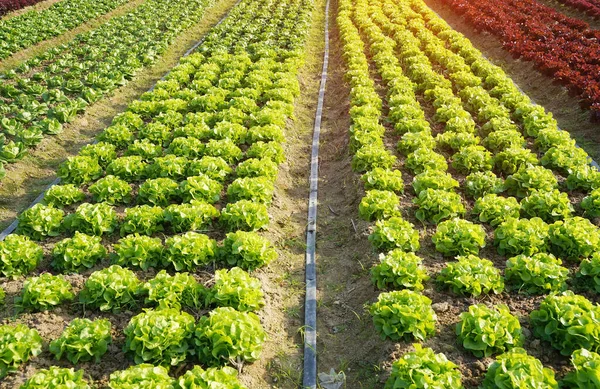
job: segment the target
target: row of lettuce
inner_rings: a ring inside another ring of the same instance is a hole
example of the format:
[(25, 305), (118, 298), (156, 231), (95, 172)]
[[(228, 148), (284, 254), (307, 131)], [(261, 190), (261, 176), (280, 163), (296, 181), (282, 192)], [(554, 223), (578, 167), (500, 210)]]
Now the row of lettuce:
[(92, 2), (88, 0), (62, 0), (43, 10), (31, 10), (20, 15), (0, 21), (0, 61), (19, 51), (25, 49), (45, 40), (58, 36), (81, 25), (86, 22), (109, 12), (126, 3), (126, 0), (105, 0)]
[[(370, 308), (374, 323), (383, 338), (422, 341), (436, 334), (436, 315), (429, 298), (419, 292), (430, 277), (417, 252), (421, 246), (421, 235), (411, 222), (402, 217), (401, 196), (404, 192), (404, 179), (395, 153), (387, 149), (386, 124), (401, 139), (396, 146), (412, 179), (416, 220), (436, 226), (431, 238), (436, 250), (444, 256), (453, 257), (436, 277), (439, 283), (457, 295), (474, 296), (503, 293), (506, 282), (516, 294), (550, 294), (529, 317), (533, 334), (572, 358), (575, 371), (562, 380), (567, 387), (588, 388), (597, 383), (600, 342), (600, 307), (583, 297), (566, 290), (569, 271), (559, 258), (581, 263), (578, 276), (585, 280), (586, 288), (600, 293), (600, 231), (590, 220), (576, 215), (568, 190), (587, 194), (580, 206), (582, 214), (589, 218), (598, 217), (600, 175), (584, 152), (543, 108), (532, 103), (499, 68), (491, 64), (461, 35), (453, 30), (420, 0), (342, 0), (338, 18), (351, 93), (350, 147), (353, 153), (352, 168), (361, 175), (366, 192), (359, 206), (360, 217), (375, 222), (369, 240), (380, 255), (380, 262), (371, 269), (372, 282), (384, 291)], [(522, 348), (524, 337), (520, 322), (505, 305), (487, 306), (479, 303), (460, 315), (456, 330), (461, 345), (477, 357), (497, 355), (482, 381), (483, 388), (559, 387), (553, 372)], [(460, 371), (443, 355), (415, 344), (415, 350), (395, 361), (385, 388), (424, 387), (462, 388)], [(477, 256), (486, 243), (488, 233), (482, 224), (495, 228), (493, 241), (500, 255), (509, 256), (503, 277), (492, 261)], [(370, 72), (368, 54), (386, 92), (387, 118), (382, 113), (384, 107)], [(466, 205), (474, 202), (469, 214)], [(464, 201), (461, 191), (472, 201)]]
[[(101, 360), (112, 340), (111, 333), (122, 330), (125, 340), (123, 350), (136, 365), (111, 374), (108, 386), (113, 389), (134, 387), (161, 388), (191, 388), (208, 387), (241, 388), (235, 369), (227, 366), (253, 362), (260, 357), (266, 334), (255, 312), (265, 304), (260, 281), (246, 272), (263, 267), (278, 256), (269, 240), (257, 233), (269, 225), (268, 206), (272, 200), (279, 163), (283, 162), (283, 131), (293, 112), (293, 104), (300, 91), (296, 73), (302, 64), (313, 5), (309, 0), (242, 0), (222, 23), (212, 29), (194, 54), (184, 58), (153, 90), (132, 103), (99, 137), (99, 141), (63, 163), (58, 171), (64, 183), (49, 190), (44, 202), (20, 214), (18, 231), (0, 244), (0, 271), (4, 277), (20, 277), (44, 269), (45, 255), (37, 240), (50, 249), (52, 273), (26, 278), (14, 304), (19, 311), (37, 312), (51, 309), (76, 298), (72, 286), (64, 275), (93, 271), (78, 294), (79, 301), (86, 309), (105, 314), (95, 320), (76, 317), (48, 347), (54, 357), (76, 363)], [(44, 344), (37, 331), (22, 324), (0, 326), (0, 372), (4, 377), (41, 353)], [(69, 387), (88, 388), (93, 385), (81, 370), (53, 367), (37, 371), (21, 388), (55, 388), (58, 382)], [(132, 317), (125, 329), (112, 329), (111, 313), (140, 310), (142, 306), (151, 307)], [(169, 376), (169, 368), (189, 363), (200, 364), (176, 379)], [(153, 277), (141, 282), (148, 269), (161, 270)], [(191, 313), (202, 315), (197, 321)]]
[(27, 155), (29, 149), (38, 145), (46, 135), (55, 135), (61, 133), (64, 124), (72, 121), (92, 104), (133, 78), (137, 72), (155, 62), (177, 36), (200, 20), (208, 7), (213, 4), (213, 0), (175, 0), (165, 1), (152, 0), (144, 2), (125, 14), (111, 19), (91, 30), (80, 34), (70, 41), (48, 49), (41, 53), (0, 74), (0, 162), (12, 164)]

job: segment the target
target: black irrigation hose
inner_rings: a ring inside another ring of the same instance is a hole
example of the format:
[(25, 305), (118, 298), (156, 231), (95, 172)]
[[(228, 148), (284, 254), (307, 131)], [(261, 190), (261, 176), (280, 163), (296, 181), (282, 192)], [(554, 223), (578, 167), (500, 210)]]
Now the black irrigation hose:
[[(58, 177), (52, 181), (36, 199), (30, 204), (28, 208), (30, 208), (42, 201), (47, 191), (54, 186), (59, 184), (62, 180)], [(9, 226), (0, 233), (0, 241), (2, 241), (9, 235), (15, 231), (18, 226), (18, 219), (15, 219)], [(205, 40), (207, 34), (203, 34), (205, 35), (189, 49), (181, 58), (187, 57), (195, 51)], [(219, 21), (218, 23), (213, 26), (213, 28), (218, 26), (223, 23), (230, 13), (242, 0), (238, 0), (227, 12)], [(156, 82), (161, 81), (165, 79), (171, 72), (170, 69), (162, 78)], [(155, 82), (148, 91), (149, 93), (155, 88), (156, 84)], [(96, 141), (91, 143), (94, 144), (98, 142)], [(174, 67), (178, 65), (172, 66)]]
[(316, 344), (317, 336), (316, 329), (317, 325), (316, 274), (316, 251), (315, 247), (316, 235), (319, 159), (319, 141), (321, 126), (329, 56), (329, 0), (327, 0), (325, 11), (324, 40), (324, 54), (317, 108), (315, 117), (311, 155), (310, 188), (308, 208), (308, 217), (306, 243), (306, 279), (304, 342), (304, 360), (303, 389), (317, 389), (317, 355)]

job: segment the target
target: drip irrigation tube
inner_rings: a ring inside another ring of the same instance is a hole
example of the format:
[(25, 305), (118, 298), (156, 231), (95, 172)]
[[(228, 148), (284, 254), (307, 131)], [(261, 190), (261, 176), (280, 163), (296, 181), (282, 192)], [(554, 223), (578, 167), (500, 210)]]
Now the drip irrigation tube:
[(310, 187), (308, 206), (308, 218), (306, 236), (306, 267), (305, 281), (306, 285), (305, 306), (304, 357), (303, 388), (308, 389), (317, 389), (317, 352), (316, 347), (317, 335), (316, 331), (317, 327), (316, 272), (316, 233), (319, 165), (319, 142), (326, 84), (329, 55), (329, 0), (327, 0), (325, 11), (324, 38), (324, 53), (317, 107), (314, 124), (311, 154)]
[[(61, 182), (61, 178), (56, 177), (44, 190), (27, 208), (27, 209), (32, 207), (42, 201), (46, 192), (51, 188)], [(15, 231), (18, 226), (18, 219), (15, 219), (9, 226), (0, 233), (0, 241), (2, 241), (9, 235)], [(208, 32), (207, 32), (202, 38), (192, 46), (189, 50), (184, 53), (181, 58), (187, 57), (195, 51), (204, 41)], [(217, 23), (212, 28), (216, 27), (223, 23), (230, 13), (242, 0), (238, 0)], [(166, 74), (161, 77), (159, 81), (163, 80), (171, 73), (170, 69)], [(156, 84), (155, 82), (148, 91), (149, 93), (155, 88)], [(98, 142), (95, 139), (95, 141), (90, 144), (94, 144)]]

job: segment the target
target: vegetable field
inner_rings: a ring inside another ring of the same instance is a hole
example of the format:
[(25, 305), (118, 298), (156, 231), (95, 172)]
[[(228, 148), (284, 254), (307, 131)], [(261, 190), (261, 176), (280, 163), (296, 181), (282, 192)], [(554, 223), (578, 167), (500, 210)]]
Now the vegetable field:
[[(161, 388), (170, 389), (215, 388), (437, 388), (535, 388), (600, 388), (600, 171), (592, 156), (600, 155), (598, 115), (597, 31), (582, 19), (595, 17), (595, 1), (351, 0), (148, 0), (126, 1), (51, 0), (0, 20), (0, 97), (1, 159), (0, 202), (5, 230), (0, 236), (0, 388)], [(315, 344), (307, 324), (317, 321)], [(309, 266), (316, 261), (316, 292)], [(535, 64), (516, 72), (519, 62)], [(316, 371), (310, 360), (316, 352)]]

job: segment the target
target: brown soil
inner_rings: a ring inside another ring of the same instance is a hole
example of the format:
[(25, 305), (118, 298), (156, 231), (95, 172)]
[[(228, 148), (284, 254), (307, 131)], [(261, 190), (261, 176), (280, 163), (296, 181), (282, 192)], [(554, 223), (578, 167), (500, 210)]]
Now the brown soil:
[(600, 123), (590, 121), (590, 114), (588, 110), (580, 108), (580, 99), (570, 94), (566, 88), (555, 82), (551, 77), (547, 76), (536, 70), (533, 63), (514, 58), (506, 51), (502, 47), (501, 41), (489, 33), (477, 31), (470, 26), (440, 0), (424, 0), (426, 4), (441, 16), (451, 27), (465, 35), (492, 63), (501, 67), (528, 96), (553, 114), (562, 129), (569, 131), (578, 142), (597, 162), (600, 158)]
[(112, 18), (126, 14), (146, 1), (144, 0), (132, 0), (111, 11), (87, 22), (54, 38), (43, 41), (37, 44), (17, 52), (0, 62), (0, 71), (5, 71), (15, 67), (23, 62), (40, 54), (48, 49), (68, 42), (74, 39), (76, 35), (92, 30), (103, 24)]
[(45, 137), (43, 141), (22, 160), (17, 163), (6, 165), (7, 175), (0, 183), (0, 228), (4, 228), (13, 221), (17, 214), (28, 206), (55, 178), (58, 165), (68, 157), (76, 154), (82, 146), (92, 142), (97, 134), (108, 125), (115, 115), (124, 111), (129, 103), (145, 92), (170, 69), (177, 64), (180, 57), (191, 47), (235, 4), (236, 0), (223, 0), (208, 9), (201, 21), (177, 37), (166, 52), (152, 66), (142, 69), (132, 81), (89, 107), (84, 114), (79, 116), (72, 122), (64, 126), (64, 131), (59, 135)]

